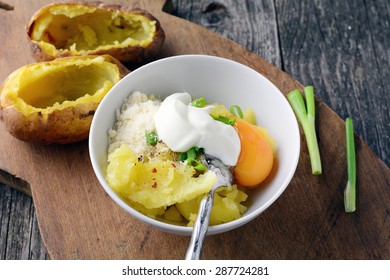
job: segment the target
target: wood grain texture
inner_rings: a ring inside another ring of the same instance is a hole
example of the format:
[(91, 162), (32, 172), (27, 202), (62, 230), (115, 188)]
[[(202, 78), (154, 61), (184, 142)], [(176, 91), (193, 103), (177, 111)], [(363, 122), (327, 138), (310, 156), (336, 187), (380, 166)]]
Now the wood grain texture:
[(16, 190), (4, 186), (0, 186), (1, 207), (0, 216), (0, 236), (1, 234), (0, 245), (1, 259), (46, 259), (46, 254), (39, 233), (34, 207), (31, 202), (31, 198)]
[(200, 25), (237, 43), (265, 59), (277, 67), (281, 68), (281, 60), (274, 2), (269, 0), (265, 1), (255, 1), (251, 0), (241, 1), (228, 0), (220, 1), (205, 0), (201, 1), (190, 1), (180, 0), (178, 1), (173, 1), (173, 8), (172, 13), (177, 16), (183, 18)]
[[(346, 182), (345, 147), (343, 140), (344, 124), (326, 105), (335, 106), (341, 116), (346, 108), (349, 115), (357, 113), (365, 123), (368, 112), (349, 105), (370, 102), (376, 107), (388, 107), (388, 100), (365, 86), (373, 86), (367, 80), (378, 81), (382, 87), (388, 87), (386, 63), (389, 57), (388, 39), (375, 24), (386, 26), (390, 14), (385, 1), (364, 2), (369, 8), (366, 14), (359, 5), (321, 1), (274, 1), (244, 1), (245, 5), (239, 5), (233, 1), (173, 1), (172, 13), (192, 20), (239, 43), (244, 48), (231, 44), (224, 39), (179, 19), (162, 14), (161, 18), (170, 31), (162, 56), (184, 53), (206, 53), (224, 56), (252, 66), (268, 77), (285, 93), (293, 87), (301, 85), (254, 55), (246, 52), (247, 48), (288, 73), (304, 84), (314, 84), (318, 98), (320, 151), (326, 151), (323, 177), (314, 178), (310, 175), (306, 147), (302, 136), (302, 154), (296, 175), (285, 193), (259, 218), (247, 225), (232, 232), (206, 239), (204, 257), (211, 259), (220, 258), (249, 259), (377, 259), (390, 258), (389, 239), (389, 189), (390, 183), (388, 167), (377, 158), (357, 134), (358, 175), (359, 197), (357, 214), (348, 215), (343, 212), (342, 192)], [(63, 177), (51, 179), (49, 186), (41, 172), (49, 174), (62, 169), (64, 165), (57, 162), (66, 155), (65, 167), (74, 175), (82, 165), (84, 172), (92, 172), (88, 161), (86, 143), (65, 148), (52, 147), (48, 149), (18, 142), (15, 156), (23, 158), (34, 166), (27, 172), (19, 166), (12, 165), (12, 157), (9, 158), (8, 170), (23, 178), (27, 176), (36, 188), (34, 198), (45, 242), (51, 258), (101, 258), (178, 259), (183, 258), (189, 239), (159, 232), (127, 216), (108, 199), (94, 179), (74, 176), (64, 183)], [(27, 231), (32, 230), (31, 239), (38, 232), (33, 225), (34, 211), (10, 211), (17, 208), (26, 209), (27, 203), (32, 210), (31, 200), (22, 206), (6, 198), (18, 192), (2, 188), (1, 198), (8, 207), (2, 208), (1, 250), (3, 258), (46, 258), (36, 241), (36, 253), (22, 253), (29, 250)], [(348, 32), (342, 33), (335, 27), (341, 19), (344, 9), (356, 10), (358, 15), (365, 15), (361, 21), (356, 20), (362, 34), (371, 34), (372, 47), (370, 53), (358, 52), (349, 46), (363, 39)], [(384, 159), (388, 158), (388, 121), (388, 114), (375, 110), (373, 114), (377, 131), (370, 143)], [(31, 60), (28, 56), (18, 56), (14, 50), (0, 47), (2, 65), (7, 65), (0, 73), (4, 78), (5, 72)], [(30, 11), (25, 11), (24, 15), (14, 18), (7, 12), (4, 17), (20, 25)], [(14, 147), (15, 141), (2, 134), (9, 146), (1, 147), (3, 153)], [(18, 242), (10, 241), (3, 241), (3, 231), (10, 236), (19, 236)], [(334, 90), (340, 87), (354, 90), (345, 96)], [(342, 46), (338, 46), (337, 36), (345, 36)], [(17, 219), (13, 222), (6, 217), (23, 216), (22, 222)], [(379, 66), (375, 72), (375, 63), (368, 63), (373, 56)], [(317, 42), (315, 50), (311, 49), (312, 37)], [(56, 206), (60, 205), (67, 215), (58, 212)], [(15, 51), (24, 51), (24, 45), (20, 44)], [(83, 215), (90, 215), (92, 220), (82, 220)], [(180, 42), (188, 33), (192, 39)], [(58, 194), (48, 198), (43, 192)], [(362, 70), (365, 75), (350, 76)], [(333, 47), (332, 55), (328, 55), (328, 47)], [(39, 4), (23, 0), (31, 6)], [(334, 65), (334, 59), (338, 62), (332, 69), (328, 64)], [(368, 125), (361, 125), (362, 130), (368, 129)], [(8, 35), (23, 40), (13, 33)], [(221, 247), (221, 240), (228, 245)], [(14, 1), (16, 9), (20, 1)], [(172, 252), (172, 243), (177, 249)], [(113, 213), (109, 217), (104, 211)], [(363, 90), (369, 93), (360, 95)]]
[(356, 131), (368, 144), (373, 151), (389, 166), (390, 162), (390, 97), (388, 93), (390, 89), (390, 32), (389, 5), (388, 1), (276, 1), (276, 6), (284, 70), (302, 83), (315, 85), (316, 94), (343, 119), (349, 116), (353, 118)]

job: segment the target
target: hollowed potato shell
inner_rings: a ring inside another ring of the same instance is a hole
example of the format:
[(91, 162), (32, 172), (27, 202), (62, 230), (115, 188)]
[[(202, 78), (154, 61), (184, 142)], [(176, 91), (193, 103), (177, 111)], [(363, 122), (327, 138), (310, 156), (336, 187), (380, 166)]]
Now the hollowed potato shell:
[(47, 62), (40, 62), (24, 66), (9, 75), (0, 88), (0, 116), (7, 130), (15, 137), (23, 141), (36, 142), (47, 144), (59, 143), (64, 144), (76, 142), (88, 138), (91, 122), (96, 109), (101, 100), (114, 84), (129, 72), (117, 59), (107, 56), (86, 56), (62, 58)]
[(118, 5), (109, 5), (101, 3), (74, 3), (53, 4), (47, 5), (36, 12), (31, 19), (27, 27), (27, 31), (33, 55), (37, 61), (46, 61), (61, 57), (81, 55), (95, 55), (108, 54), (123, 62), (129, 62), (142, 63), (150, 60), (158, 54), (165, 39), (165, 34), (158, 20), (147, 11), (139, 9), (133, 9)]

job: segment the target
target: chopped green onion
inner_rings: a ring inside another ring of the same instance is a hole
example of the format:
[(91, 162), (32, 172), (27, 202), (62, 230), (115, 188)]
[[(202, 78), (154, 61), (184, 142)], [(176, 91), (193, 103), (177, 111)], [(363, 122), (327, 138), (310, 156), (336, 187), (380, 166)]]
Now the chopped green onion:
[(229, 118), (229, 125), (233, 126), (235, 124), (236, 120), (235, 118), (231, 118), (230, 120)]
[(190, 159), (196, 159), (197, 156), (196, 151), (194, 147), (190, 148), (187, 152), (187, 158)]
[(309, 153), (311, 164), (312, 174), (317, 175), (322, 174), (322, 168), (321, 161), (315, 127), (315, 108), (313, 86), (308, 86), (304, 88), (306, 101), (306, 105), (301, 93), (298, 89), (294, 90), (287, 95), (288, 100), (292, 107), (303, 129), (305, 135)]
[(188, 161), (188, 165), (189, 165), (193, 166), (195, 170), (200, 171), (204, 171), (206, 169), (205, 165), (198, 160), (193, 158), (188, 158), (187, 161)]
[(353, 122), (351, 118), (346, 118), (346, 141), (347, 159), (348, 177), (348, 181), (346, 187), (344, 191), (344, 202), (345, 212), (350, 213), (354, 212), (356, 209), (356, 157), (355, 153), (354, 134)]
[(187, 164), (192, 166), (195, 170), (199, 171), (203, 171), (206, 169), (205, 165), (200, 162), (197, 158), (198, 155), (203, 153), (204, 152), (203, 148), (197, 147), (193, 147), (188, 150), (188, 151), (180, 153), (179, 155), (179, 159), (180, 161), (184, 161), (187, 160)]
[(181, 152), (179, 155), (179, 160), (182, 161), (186, 160), (187, 159), (196, 159), (198, 155), (203, 153), (204, 151), (204, 149), (199, 147), (195, 147), (197, 146), (190, 148), (189, 150), (185, 152)]
[(236, 116), (237, 116), (242, 119), (243, 117), (243, 113), (241, 109), (238, 105), (234, 105), (230, 107), (230, 112)]
[(195, 107), (202, 108), (206, 106), (206, 99), (202, 97), (200, 98), (199, 98), (191, 102), (191, 105)]
[(225, 116), (221, 115), (219, 116), (218, 116), (217, 120), (226, 124), (229, 124), (229, 118)]
[(217, 119), (216, 120), (228, 125), (234, 125), (236, 120), (235, 118), (228, 119), (230, 118), (222, 115), (219, 115)]
[(179, 155), (179, 161), (185, 161), (187, 158), (187, 152), (181, 152)]
[(156, 132), (145, 132), (146, 142), (148, 144), (153, 145), (157, 144), (158, 140), (158, 136)]

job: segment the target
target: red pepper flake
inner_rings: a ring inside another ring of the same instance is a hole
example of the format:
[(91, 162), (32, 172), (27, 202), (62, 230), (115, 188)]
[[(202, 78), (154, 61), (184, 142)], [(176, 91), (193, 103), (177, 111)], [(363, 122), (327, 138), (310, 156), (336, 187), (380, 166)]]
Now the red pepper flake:
[(157, 182), (154, 182), (152, 186), (152, 188), (156, 188), (157, 186)]
[(176, 165), (173, 163), (170, 164), (175, 168), (176, 168)]
[(153, 168), (152, 171), (152, 173), (157, 173), (157, 169), (155, 168)]

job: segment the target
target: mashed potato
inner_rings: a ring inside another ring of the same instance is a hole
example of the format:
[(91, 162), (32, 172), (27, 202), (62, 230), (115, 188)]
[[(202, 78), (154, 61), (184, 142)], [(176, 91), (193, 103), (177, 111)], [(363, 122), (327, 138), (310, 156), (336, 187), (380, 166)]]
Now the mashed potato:
[[(155, 131), (153, 118), (162, 101), (139, 92), (133, 92), (117, 113), (115, 126), (109, 132), (108, 164), (106, 178), (110, 186), (129, 204), (140, 212), (154, 218), (172, 223), (192, 225), (197, 215), (200, 200), (211, 188), (217, 179), (215, 173), (211, 171), (206, 171), (202, 173), (197, 172), (194, 168), (178, 160), (178, 154), (170, 150), (161, 140), (154, 145), (146, 143), (145, 133)], [(219, 224), (239, 218), (247, 208), (242, 204), (248, 196), (234, 185), (218, 189), (211, 217), (211, 224)]]

